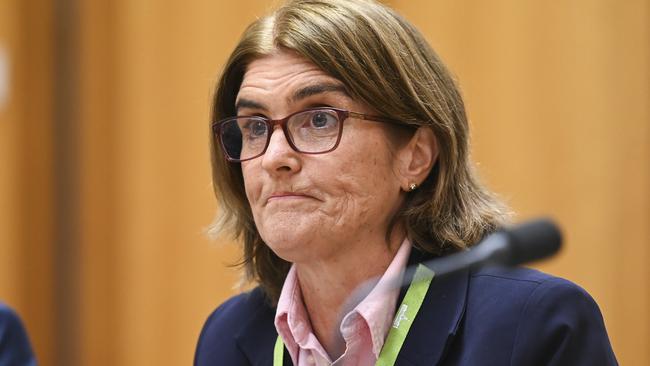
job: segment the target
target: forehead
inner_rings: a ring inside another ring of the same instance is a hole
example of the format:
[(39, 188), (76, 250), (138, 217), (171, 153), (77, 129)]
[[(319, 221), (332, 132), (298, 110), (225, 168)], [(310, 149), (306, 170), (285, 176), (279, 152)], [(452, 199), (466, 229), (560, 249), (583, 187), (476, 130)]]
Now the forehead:
[(307, 59), (294, 53), (283, 51), (278, 52), (253, 60), (248, 66), (244, 75), (237, 97), (237, 106), (244, 104), (250, 105), (251, 100), (258, 104), (269, 104), (277, 105), (281, 103), (291, 104), (316, 94), (332, 93), (337, 94), (341, 97), (349, 97), (342, 82), (331, 76)]
[(306, 58), (293, 52), (287, 51), (276, 51), (274, 53), (257, 58), (250, 62), (247, 67), (242, 84), (242, 88), (248, 85), (246, 84), (259, 79), (266, 80), (281, 80), (292, 77), (329, 77), (323, 70)]

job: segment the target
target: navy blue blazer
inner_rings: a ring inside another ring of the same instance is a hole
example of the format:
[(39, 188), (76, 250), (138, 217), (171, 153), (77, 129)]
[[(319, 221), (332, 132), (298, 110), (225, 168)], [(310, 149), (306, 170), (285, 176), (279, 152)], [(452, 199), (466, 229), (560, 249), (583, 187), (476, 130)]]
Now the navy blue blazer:
[(30, 366), (36, 364), (27, 335), (17, 315), (8, 307), (0, 303), (0, 366)]
[[(589, 294), (573, 283), (530, 269), (485, 268), (474, 272), (467, 271), (434, 279), (398, 356), (396, 365), (418, 366), (441, 365), (526, 365), (581, 365), (598, 366), (617, 365), (599, 308)], [(194, 361), (195, 366), (234, 365), (272, 366), (273, 349), (277, 334), (274, 324), (275, 309), (270, 306), (258, 287), (250, 292), (233, 297), (217, 308), (208, 318), (199, 338)], [(285, 364), (290, 365), (292, 360), (285, 349)]]

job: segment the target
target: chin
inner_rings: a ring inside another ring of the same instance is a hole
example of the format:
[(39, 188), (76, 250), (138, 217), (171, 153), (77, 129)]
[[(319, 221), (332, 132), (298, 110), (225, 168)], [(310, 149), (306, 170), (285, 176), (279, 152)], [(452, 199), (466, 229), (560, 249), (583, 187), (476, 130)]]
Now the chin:
[(290, 211), (286, 212), (275, 212), (271, 215), (257, 217), (261, 220), (256, 220), (258, 230), (263, 240), (272, 250), (276, 255), (285, 260), (291, 262), (298, 262), (313, 257), (318, 254), (317, 248), (323, 244), (319, 244), (323, 237), (321, 234), (324, 223), (320, 215), (313, 212), (301, 212)]
[(286, 261), (294, 263), (303, 261), (309, 257), (314, 255), (313, 240), (310, 235), (301, 235), (296, 232), (282, 232), (277, 230), (269, 235), (262, 235), (262, 238), (275, 254)]

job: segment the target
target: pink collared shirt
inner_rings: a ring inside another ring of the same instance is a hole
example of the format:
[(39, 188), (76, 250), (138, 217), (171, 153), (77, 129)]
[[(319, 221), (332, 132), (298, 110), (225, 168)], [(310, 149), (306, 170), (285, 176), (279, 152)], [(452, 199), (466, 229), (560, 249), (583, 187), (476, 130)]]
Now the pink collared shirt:
[(340, 327), (341, 334), (346, 343), (346, 350), (337, 360), (332, 361), (314, 333), (302, 297), (295, 266), (291, 267), (283, 286), (276, 311), (275, 324), (276, 329), (281, 336), (295, 366), (329, 365), (340, 366), (344, 365), (367, 366), (375, 365), (393, 320), (399, 290), (395, 289), (385, 290), (389, 282), (398, 276), (402, 276), (407, 263), (411, 248), (410, 240), (405, 239), (382, 277), (368, 295), (352, 310), (344, 317)]

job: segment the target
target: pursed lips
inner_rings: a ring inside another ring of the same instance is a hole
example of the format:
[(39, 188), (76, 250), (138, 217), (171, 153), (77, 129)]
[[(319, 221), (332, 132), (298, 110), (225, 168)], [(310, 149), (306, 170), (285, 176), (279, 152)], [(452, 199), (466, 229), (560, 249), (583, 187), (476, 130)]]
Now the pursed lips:
[(295, 192), (274, 192), (266, 199), (266, 203), (269, 203), (270, 201), (281, 200), (302, 199), (307, 198), (311, 199), (315, 199), (314, 197), (303, 193)]

